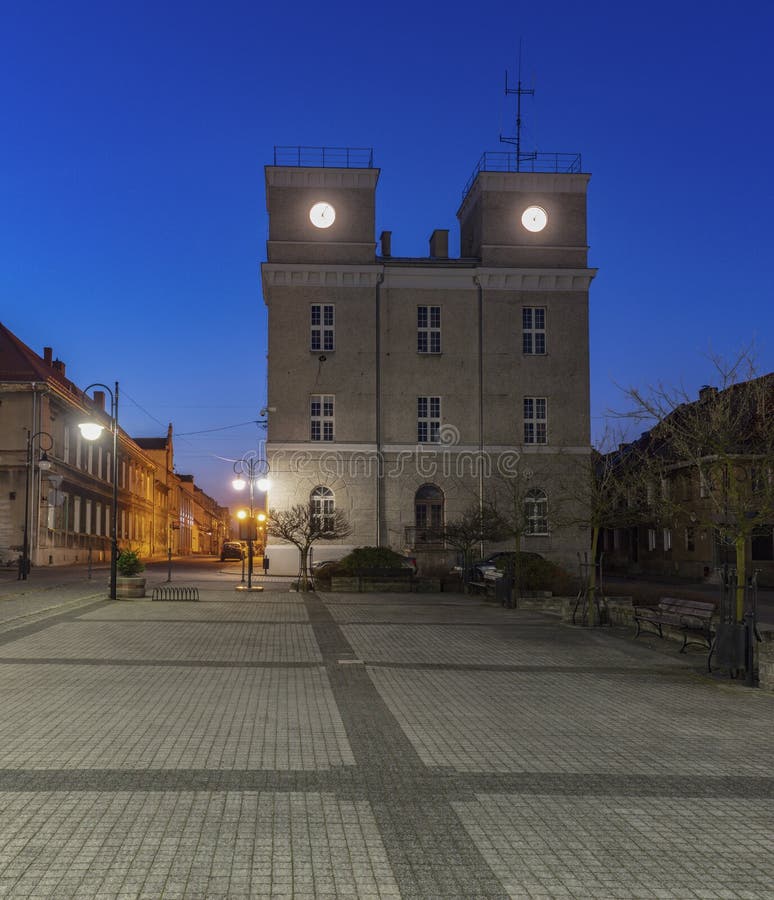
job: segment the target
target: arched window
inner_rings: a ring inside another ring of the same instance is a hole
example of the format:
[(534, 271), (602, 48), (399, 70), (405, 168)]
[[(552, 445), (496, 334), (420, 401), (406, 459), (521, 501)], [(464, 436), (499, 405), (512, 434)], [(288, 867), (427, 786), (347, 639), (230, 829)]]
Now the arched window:
[(415, 495), (415, 512), (416, 542), (425, 544), (432, 543), (437, 543), (441, 541), (444, 518), (444, 494), (435, 484), (425, 484), (418, 489)]
[(319, 525), (320, 531), (325, 532), (332, 530), (333, 526), (333, 515), (335, 506), (334, 495), (330, 489), (324, 486), (317, 486), (311, 493), (310, 498), (312, 509), (312, 515), (315, 522)]
[(541, 489), (530, 489), (525, 496), (526, 530), (526, 534), (531, 535), (548, 535), (548, 502), (546, 493)]

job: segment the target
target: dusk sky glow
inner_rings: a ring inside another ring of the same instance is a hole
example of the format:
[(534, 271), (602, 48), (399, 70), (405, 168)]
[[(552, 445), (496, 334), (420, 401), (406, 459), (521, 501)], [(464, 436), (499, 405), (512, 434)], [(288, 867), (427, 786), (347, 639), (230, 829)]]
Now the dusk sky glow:
[(515, 100), (503, 96), (504, 69), (515, 82), (520, 38), (523, 42), (522, 78), (537, 94), (524, 100), (524, 149), (581, 154), (589, 182), (589, 264), (600, 269), (590, 291), (592, 412), (595, 434), (601, 432), (605, 410), (626, 405), (617, 386), (683, 382), (691, 393), (713, 379), (708, 350), (729, 356), (754, 341), (760, 371), (774, 371), (774, 305), (768, 272), (774, 243), (774, 171), (771, 167), (774, 9), (771, 4), (603, 3), (352, 4), (226, 2), (5, 3), (0, 16), (0, 76), (3, 128), (0, 144), (0, 321), (39, 354), (50, 345), (76, 384), (121, 382), (120, 424), (131, 436), (161, 436), (174, 423), (176, 468), (225, 505), (235, 505), (232, 460), (258, 447), (266, 433), (254, 423), (266, 401), (266, 317), (259, 280), (267, 232), (263, 166), (271, 163), (274, 145), (373, 147), (380, 173), (375, 234), (391, 229), (394, 256), (426, 256), (428, 236), (435, 228), (449, 228), (451, 255), (460, 253), (456, 214), (464, 187), (483, 151), (505, 151), (498, 134), (514, 132)]

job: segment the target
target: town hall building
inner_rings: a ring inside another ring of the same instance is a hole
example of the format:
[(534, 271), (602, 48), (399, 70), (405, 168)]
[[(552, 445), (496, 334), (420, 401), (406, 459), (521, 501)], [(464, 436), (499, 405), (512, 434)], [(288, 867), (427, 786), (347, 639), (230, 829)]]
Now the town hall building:
[[(343, 510), (353, 533), (341, 541), (316, 545), (315, 558), (340, 557), (353, 546), (380, 545), (416, 555), (424, 572), (446, 570), (454, 555), (443, 544), (443, 526), (471, 507), (495, 501), (502, 509), (515, 504), (525, 517), (520, 549), (534, 551), (574, 569), (589, 541), (578, 499), (566, 486), (590, 452), (588, 307), (590, 284), (596, 272), (587, 265), (586, 197), (589, 179), (577, 156), (531, 155), (528, 163), (511, 153), (485, 153), (467, 185), (457, 213), (460, 231), (459, 256), (450, 255), (448, 230), (434, 230), (425, 257), (393, 257), (390, 231), (376, 239), (376, 190), (380, 172), (368, 151), (276, 148), (274, 164), (265, 168), (269, 232), (262, 277), (269, 331), (266, 457), (271, 471), (270, 509), (310, 502), (320, 516)], [(269, 541), (272, 572), (295, 572), (299, 563), (294, 549)]]

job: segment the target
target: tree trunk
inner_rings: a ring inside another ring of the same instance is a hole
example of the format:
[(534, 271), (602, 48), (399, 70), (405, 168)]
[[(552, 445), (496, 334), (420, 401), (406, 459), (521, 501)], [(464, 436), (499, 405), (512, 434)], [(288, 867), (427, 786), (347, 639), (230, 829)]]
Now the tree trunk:
[(740, 623), (744, 621), (744, 605), (746, 578), (746, 541), (744, 536), (737, 536), (735, 541), (737, 576), (736, 599), (736, 621)]
[(309, 547), (299, 548), (300, 549), (300, 564), (299, 587), (299, 591), (309, 591), (309, 582), (308, 563)]
[(592, 525), (591, 562), (588, 574), (588, 596), (587, 600), (588, 608), (588, 622), (590, 626), (594, 625), (596, 585), (596, 558), (600, 529), (598, 525)]

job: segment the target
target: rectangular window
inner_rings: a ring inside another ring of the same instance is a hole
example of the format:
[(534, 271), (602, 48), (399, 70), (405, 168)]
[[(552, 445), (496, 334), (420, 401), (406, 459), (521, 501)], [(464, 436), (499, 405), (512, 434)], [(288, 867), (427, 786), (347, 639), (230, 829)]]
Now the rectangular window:
[(670, 529), (663, 529), (663, 543), (664, 551), (670, 551), (672, 548), (672, 533)]
[(648, 550), (652, 552), (656, 550), (656, 530), (651, 528), (652, 529), (648, 529)]
[(751, 538), (752, 559), (755, 561), (774, 561), (774, 527), (767, 525), (758, 527), (753, 530)]
[(424, 353), (437, 354), (441, 352), (441, 306), (417, 306), (417, 353)]
[(335, 347), (335, 310), (333, 304), (311, 304), (310, 321), (311, 326), (310, 347), (311, 351), (333, 351)]
[(547, 398), (524, 398), (523, 404), (524, 438), (524, 444), (547, 444)]
[(694, 527), (690, 526), (685, 528), (685, 546), (687, 552), (695, 552), (695, 531)]
[(70, 464), (70, 429), (65, 426), (63, 434), (63, 462)]
[(73, 499), (73, 531), (76, 533), (83, 533), (81, 509), (81, 497), (76, 495)]
[(440, 441), (441, 408), (441, 397), (417, 397), (417, 443), (436, 443)]
[(310, 395), (310, 441), (334, 441), (334, 395)]
[(546, 351), (545, 308), (539, 307), (522, 307), (522, 323), (523, 353), (531, 355), (544, 355)]
[(79, 429), (76, 433), (76, 441), (75, 464), (76, 468), (80, 469), (82, 466), (82, 437)]
[(84, 533), (88, 534), (92, 534), (92, 501), (88, 499), (85, 502), (85, 510)]

